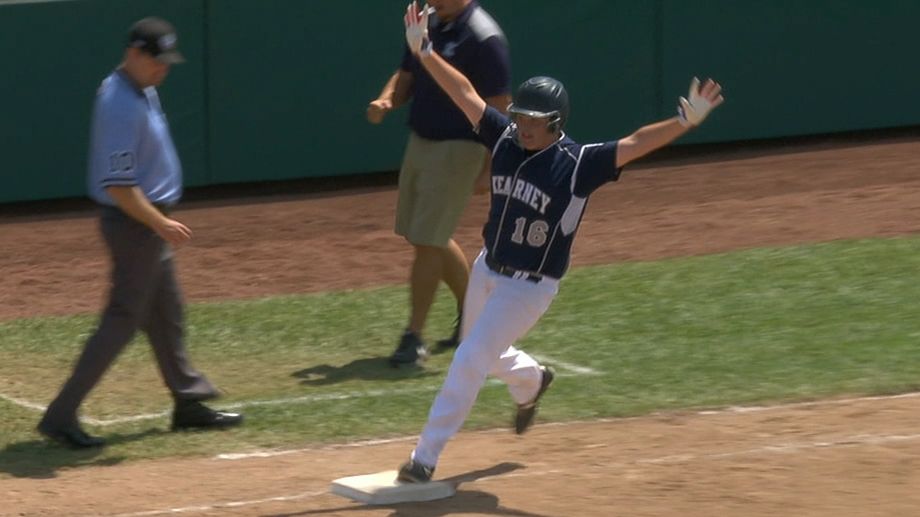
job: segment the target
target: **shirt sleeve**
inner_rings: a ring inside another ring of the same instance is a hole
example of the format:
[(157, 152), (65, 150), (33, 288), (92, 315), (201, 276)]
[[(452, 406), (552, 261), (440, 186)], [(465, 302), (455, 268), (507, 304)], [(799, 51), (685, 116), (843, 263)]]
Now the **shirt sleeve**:
[(474, 67), (467, 75), (481, 97), (491, 97), (509, 93), (511, 89), (510, 53), (504, 38), (497, 36), (492, 36), (480, 43), (478, 48), (477, 57), (474, 61)]
[(574, 189), (574, 194), (581, 197), (586, 197), (607, 182), (617, 181), (623, 168), (616, 167), (618, 141), (604, 143), (588, 144), (582, 147)]
[(138, 104), (119, 102), (99, 102), (94, 115), (93, 148), (96, 158), (94, 165), (100, 169), (93, 172), (103, 188), (114, 186), (133, 186), (139, 183), (136, 175), (137, 155), (141, 129), (144, 120)]
[(491, 150), (496, 144), (511, 123), (509, 118), (491, 106), (486, 106), (485, 110), (478, 126), (475, 130), (480, 142)]

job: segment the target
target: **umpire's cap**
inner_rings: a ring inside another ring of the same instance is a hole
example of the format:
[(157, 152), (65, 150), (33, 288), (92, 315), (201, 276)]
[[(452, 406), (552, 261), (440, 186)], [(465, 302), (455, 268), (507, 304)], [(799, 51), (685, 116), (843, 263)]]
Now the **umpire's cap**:
[(513, 113), (532, 117), (549, 118), (550, 128), (554, 131), (562, 129), (569, 115), (569, 102), (568, 95), (563, 84), (554, 78), (542, 76), (538, 76), (529, 79), (520, 85), (508, 109), (509, 113)]
[(166, 20), (156, 17), (148, 17), (138, 21), (131, 27), (128, 38), (128, 46), (142, 50), (164, 63), (173, 64), (183, 63), (185, 59), (177, 49), (177, 36), (174, 27)]

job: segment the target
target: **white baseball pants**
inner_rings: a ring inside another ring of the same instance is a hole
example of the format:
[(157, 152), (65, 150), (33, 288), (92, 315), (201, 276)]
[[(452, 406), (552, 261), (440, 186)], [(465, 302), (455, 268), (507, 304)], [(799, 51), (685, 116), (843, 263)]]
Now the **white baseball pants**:
[(495, 376), (507, 385), (512, 398), (518, 405), (530, 402), (536, 395), (542, 379), (542, 372), (536, 360), (512, 345), (528, 332), (547, 310), (558, 291), (559, 280), (547, 277), (537, 282), (506, 277), (491, 270), (485, 264), (485, 249), (474, 262), (464, 304), (461, 339), (443, 385), (430, 410), (429, 417), (412, 456), (413, 460), (428, 466), (436, 466), (440, 455), (447, 442), (460, 428), (470, 412), (487, 375)]

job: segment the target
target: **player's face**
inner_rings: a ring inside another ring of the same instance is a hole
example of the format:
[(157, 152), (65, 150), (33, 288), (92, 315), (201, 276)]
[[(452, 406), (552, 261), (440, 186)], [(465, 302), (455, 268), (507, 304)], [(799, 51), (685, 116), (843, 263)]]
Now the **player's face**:
[(548, 119), (544, 117), (534, 117), (518, 114), (513, 114), (512, 119), (517, 126), (518, 138), (519, 143), (524, 149), (531, 150), (541, 150), (551, 145), (556, 141), (557, 137), (556, 133), (551, 131), (548, 126)]
[(469, 4), (471, 0), (428, 0), (427, 4), (435, 9), (438, 18), (445, 21), (449, 21), (453, 19), (462, 12), (465, 7)]

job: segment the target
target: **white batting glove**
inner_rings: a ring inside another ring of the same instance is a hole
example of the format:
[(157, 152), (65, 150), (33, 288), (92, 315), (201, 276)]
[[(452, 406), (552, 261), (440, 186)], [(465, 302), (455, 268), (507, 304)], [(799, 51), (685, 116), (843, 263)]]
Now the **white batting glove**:
[(406, 35), (406, 41), (411, 52), (416, 55), (429, 55), (432, 50), (432, 45), (431, 41), (428, 37), (428, 19), (430, 10), (426, 3), (420, 12), (416, 1), (414, 0), (407, 6), (407, 10), (404, 20)]
[(691, 81), (689, 89), (688, 98), (680, 97), (678, 106), (679, 122), (686, 127), (695, 127), (701, 124), (711, 111), (725, 100), (721, 95), (721, 86), (710, 78), (705, 82), (701, 88), (699, 78), (694, 77)]

